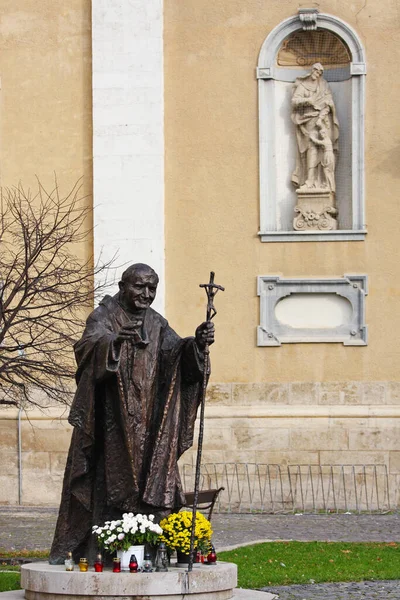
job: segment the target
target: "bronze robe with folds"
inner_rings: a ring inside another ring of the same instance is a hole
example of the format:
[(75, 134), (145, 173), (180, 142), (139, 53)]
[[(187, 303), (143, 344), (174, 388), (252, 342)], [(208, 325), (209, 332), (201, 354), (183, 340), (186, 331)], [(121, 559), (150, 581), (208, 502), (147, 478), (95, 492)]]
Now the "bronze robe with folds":
[(185, 503), (177, 463), (179, 457), (192, 445), (195, 419), (200, 397), (203, 368), (203, 357), (193, 338), (181, 339), (170, 327), (163, 317), (149, 307), (145, 313), (142, 331), (143, 344), (135, 345), (129, 341), (123, 342), (119, 350), (115, 346), (114, 341), (121, 326), (129, 322), (130, 317), (119, 304), (117, 296), (106, 296), (89, 317), (82, 338), (75, 346), (77, 366), (77, 389), (68, 420), (74, 427), (65, 473), (60, 510), (50, 556), (50, 563), (61, 563), (70, 550), (76, 560), (83, 556), (93, 560), (96, 552), (96, 543), (91, 531), (93, 524), (101, 525), (106, 520), (118, 518), (124, 511), (165, 514), (181, 507)]

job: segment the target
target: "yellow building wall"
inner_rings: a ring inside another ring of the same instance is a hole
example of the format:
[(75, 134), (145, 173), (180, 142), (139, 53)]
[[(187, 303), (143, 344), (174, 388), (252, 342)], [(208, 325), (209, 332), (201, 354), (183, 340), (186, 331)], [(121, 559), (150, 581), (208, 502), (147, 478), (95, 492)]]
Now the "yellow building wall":
[[(400, 56), (400, 21), (395, 0), (377, 2), (321, 0), (319, 9), (342, 19), (354, 28), (365, 46), (368, 66), (366, 104), (366, 202), (368, 234), (365, 242), (261, 243), (259, 239), (258, 90), (255, 72), (260, 47), (270, 31), (284, 19), (296, 14), (299, 4), (291, 0), (164, 0), (166, 291), (166, 316), (180, 335), (191, 335), (205, 316), (205, 292), (197, 286), (208, 281), (210, 269), (227, 290), (216, 297), (217, 340), (212, 349), (212, 375), (207, 401), (204, 461), (291, 464), (374, 464), (388, 467), (391, 505), (397, 507), (400, 472), (400, 404), (398, 299), (400, 291), (397, 274), (399, 138), (397, 67)], [(2, 185), (33, 182), (35, 173), (47, 184), (56, 172), (61, 186), (67, 188), (84, 174), (85, 191), (91, 192), (91, 41), (89, 0), (19, 0), (0, 0), (0, 80), (0, 176)], [(256, 347), (256, 328), (259, 322), (259, 300), (256, 293), (256, 276), (270, 274), (301, 277), (341, 276), (345, 273), (367, 273), (370, 291), (366, 301), (369, 342), (367, 347), (346, 347), (341, 344), (287, 344), (276, 348)], [(22, 421), (22, 503), (30, 504), (58, 502), (70, 430), (63, 409)], [(0, 466), (0, 502), (18, 503), (17, 411), (1, 410), (0, 415), (4, 459)], [(195, 448), (184, 455), (182, 462), (190, 465), (193, 461)], [(91, 251), (90, 242), (79, 249), (83, 255)], [(46, 494), (38, 493), (38, 480)]]
[[(258, 92), (255, 70), (261, 45), (271, 30), (286, 18), (295, 15), (300, 4), (293, 0), (261, 2), (257, 0), (215, 2), (211, 0), (165, 0), (165, 31), (166, 255), (167, 317), (180, 333), (190, 334), (204, 316), (205, 295), (197, 283), (207, 281), (211, 269), (216, 271), (216, 281), (226, 286), (226, 292), (217, 296), (217, 341), (212, 350), (213, 382), (308, 382), (385, 381), (398, 379), (400, 320), (397, 316), (400, 290), (397, 254), (398, 226), (398, 176), (400, 160), (398, 141), (400, 130), (396, 68), (400, 58), (400, 25), (397, 3), (392, 0), (377, 2), (326, 0), (318, 3), (318, 8), (343, 20), (355, 29), (365, 47), (367, 60), (366, 125), (366, 205), (368, 234), (365, 242), (321, 242), (261, 243), (259, 239)], [(369, 344), (365, 347), (346, 347), (341, 344), (287, 344), (277, 348), (256, 347), (256, 327), (259, 322), (259, 300), (256, 294), (256, 275), (279, 274), (286, 276), (341, 276), (346, 273), (367, 273), (369, 280), (366, 321), (369, 327)]]
[[(56, 173), (61, 194), (68, 193), (77, 179), (83, 177), (82, 195), (89, 195), (84, 202), (92, 206), (92, 146), (91, 35), (91, 0), (0, 0), (0, 186), (10, 187), (20, 184), (35, 191), (36, 175), (48, 191), (52, 190)], [(21, 430), (21, 495), (19, 495), (18, 434), (18, 411), (12, 408), (0, 408), (1, 461), (0, 468), (0, 502), (10, 504), (58, 504), (71, 429), (66, 420), (67, 410), (62, 407), (48, 415), (37, 411), (31, 418), (22, 415)], [(87, 241), (73, 250), (85, 260), (92, 254), (92, 239), (90, 234)]]
[[(396, 72), (400, 57), (400, 23), (398, 5), (394, 0), (376, 2), (329, 0), (306, 4), (291, 0), (257, 1), (165, 0), (165, 170), (167, 318), (181, 335), (190, 335), (205, 315), (205, 293), (197, 285), (208, 281), (210, 269), (216, 271), (216, 281), (227, 288), (216, 296), (216, 344), (211, 348), (212, 372), (207, 399), (203, 463), (264, 463), (281, 465), (368, 465), (388, 474), (389, 493), (382, 480), (378, 484), (382, 506), (399, 506), (400, 442), (399, 316), (398, 205), (399, 144), (400, 126)], [(365, 242), (316, 242), (262, 243), (257, 235), (260, 225), (257, 61), (261, 46), (270, 32), (285, 19), (296, 15), (299, 7), (315, 7), (342, 20), (354, 28), (365, 48), (367, 62), (365, 153), (366, 204), (368, 234)], [(256, 347), (256, 329), (259, 322), (259, 301), (256, 283), (258, 275), (278, 274), (287, 277), (339, 277), (347, 273), (368, 274), (369, 293), (366, 299), (366, 320), (370, 336), (366, 347), (345, 346), (340, 343), (284, 344), (280, 347)], [(210, 480), (209, 485), (229, 485), (219, 465), (219, 481)], [(194, 450), (185, 454), (182, 462), (195, 464)], [(368, 491), (374, 486), (366, 476)], [(364, 481), (362, 475), (353, 480)]]
[[(83, 177), (83, 194), (91, 194), (92, 190), (91, 75), (91, 0), (70, 0), (66, 2), (59, 0), (0, 0), (0, 180), (2, 186), (13, 186), (21, 182), (27, 188), (35, 185), (35, 175), (49, 190), (53, 186), (55, 172), (62, 192), (68, 192), (78, 178)], [(90, 238), (81, 252), (87, 255), (92, 246)], [(91, 197), (86, 202), (93, 203)]]

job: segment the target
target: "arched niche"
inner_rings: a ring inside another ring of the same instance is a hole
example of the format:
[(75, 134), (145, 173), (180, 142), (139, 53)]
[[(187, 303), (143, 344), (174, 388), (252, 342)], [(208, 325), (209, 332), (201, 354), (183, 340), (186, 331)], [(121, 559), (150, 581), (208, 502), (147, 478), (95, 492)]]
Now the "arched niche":
[[(363, 47), (355, 31), (343, 21), (331, 15), (319, 13), (317, 9), (300, 9), (298, 14), (283, 21), (265, 39), (260, 52), (257, 70), (259, 89), (259, 147), (260, 169), (260, 239), (264, 242), (291, 241), (325, 241), (364, 240), (366, 233), (364, 202), (364, 110), (366, 65)], [(293, 213), (296, 202), (295, 190), (291, 181), (291, 175), (296, 159), (296, 142), (294, 126), (290, 118), (292, 89), (295, 79), (309, 73), (313, 62), (322, 62), (325, 68), (324, 77), (330, 85), (339, 117), (340, 129), (340, 147), (336, 170), (338, 221), (338, 229), (333, 231), (294, 231), (293, 226)], [(302, 50), (296, 53), (296, 46)]]

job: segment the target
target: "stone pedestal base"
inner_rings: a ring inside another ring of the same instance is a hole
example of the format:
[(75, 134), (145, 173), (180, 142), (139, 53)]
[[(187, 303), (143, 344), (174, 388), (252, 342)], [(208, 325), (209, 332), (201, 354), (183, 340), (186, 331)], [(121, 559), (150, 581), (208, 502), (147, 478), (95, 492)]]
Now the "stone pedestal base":
[(297, 196), (297, 204), (294, 210), (298, 213), (293, 222), (294, 229), (298, 231), (317, 230), (337, 230), (337, 221), (335, 217), (338, 213), (335, 204), (335, 194), (330, 191), (317, 189), (312, 189), (302, 190), (298, 189), (296, 192)]
[(233, 599), (237, 582), (237, 565), (230, 563), (221, 562), (214, 566), (202, 565), (189, 573), (183, 568), (172, 567), (167, 573), (140, 573), (134, 574), (123, 572), (117, 573), (107, 570), (102, 573), (89, 572), (83, 573), (78, 570), (67, 572), (64, 566), (52, 565), (45, 563), (30, 563), (21, 567), (21, 586), (25, 588), (25, 599), (30, 600), (80, 600), (83, 596), (91, 600), (190, 600), (228, 600)]
[[(233, 593), (232, 600), (278, 600), (278, 596), (274, 594), (267, 592), (256, 591), (251, 589), (242, 589), (236, 588)], [(24, 590), (16, 590), (18, 591), (0, 592), (0, 600), (25, 600)], [(210, 596), (210, 600), (211, 600), (212, 596)]]

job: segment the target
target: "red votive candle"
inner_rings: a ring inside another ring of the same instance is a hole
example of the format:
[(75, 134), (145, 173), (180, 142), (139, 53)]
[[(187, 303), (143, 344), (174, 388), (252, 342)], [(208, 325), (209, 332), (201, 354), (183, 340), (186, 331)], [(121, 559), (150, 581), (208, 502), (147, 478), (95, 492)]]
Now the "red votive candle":
[(103, 564), (102, 555), (100, 554), (98, 554), (96, 560), (94, 564), (94, 568), (95, 572), (102, 572), (103, 570)]
[(217, 559), (217, 557), (214, 546), (212, 546), (211, 550), (207, 557), (207, 563), (212, 565), (216, 563)]
[(131, 555), (129, 565), (129, 569), (131, 573), (137, 573), (138, 571), (138, 564), (135, 555)]
[(121, 562), (119, 558), (114, 558), (113, 561), (113, 572), (116, 573), (120, 573), (121, 571)]

